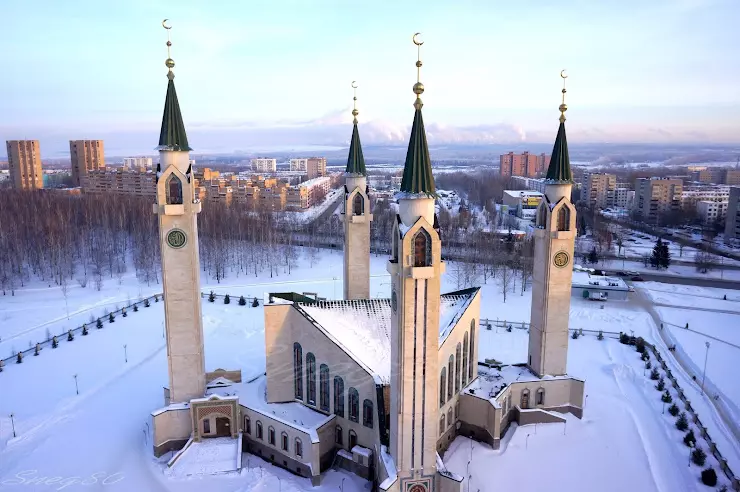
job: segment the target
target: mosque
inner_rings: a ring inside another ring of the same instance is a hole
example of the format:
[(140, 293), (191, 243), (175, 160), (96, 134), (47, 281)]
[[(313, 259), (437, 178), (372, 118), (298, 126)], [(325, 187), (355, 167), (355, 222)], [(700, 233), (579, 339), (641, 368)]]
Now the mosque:
[(168, 57), (167, 90), (159, 142), (160, 164), (154, 213), (158, 214), (164, 295), (169, 382), (163, 407), (152, 413), (154, 454), (158, 456), (215, 438), (238, 440), (239, 448), (320, 485), (322, 472), (331, 467), (343, 467), (371, 481), (375, 490), (399, 492), (462, 492), (463, 477), (447, 470), (442, 457), (449, 443), (459, 434), (496, 447), (512, 422), (520, 424), (563, 421), (562, 412), (582, 417), (584, 381), (567, 375), (568, 328), (576, 213), (570, 200), (572, 180), (565, 129), (565, 88), (560, 109), (560, 122), (547, 175), (545, 196), (536, 213), (535, 256), (528, 354), (521, 364), (499, 367), (479, 362), (479, 328), (481, 293), (479, 287), (441, 294), (441, 277), (445, 270), (435, 209), (435, 185), (422, 115), (424, 85), (418, 80), (422, 62), (418, 58), (413, 121), (400, 191), (396, 196), (398, 211), (387, 270), (391, 277), (391, 299), (370, 299), (370, 224), (373, 219), (355, 106), (351, 141), (345, 175), (344, 216), (344, 300), (322, 301), (294, 293), (266, 293), (264, 301), (266, 372), (258, 378), (242, 382), (240, 371), (206, 371), (202, 325), (197, 220), (202, 205), (194, 195), (187, 137), (174, 85), (173, 60)]

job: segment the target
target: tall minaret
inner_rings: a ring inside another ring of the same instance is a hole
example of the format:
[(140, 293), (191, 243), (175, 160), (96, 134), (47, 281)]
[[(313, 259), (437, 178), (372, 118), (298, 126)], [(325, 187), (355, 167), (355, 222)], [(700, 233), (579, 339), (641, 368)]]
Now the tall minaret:
[(158, 214), (165, 310), (170, 399), (172, 403), (188, 401), (193, 398), (203, 397), (205, 390), (205, 372), (200, 290), (197, 215), (201, 210), (201, 204), (195, 197), (189, 160), (189, 146), (175, 89), (172, 68), (176, 65), (170, 56), (169, 26), (162, 24), (168, 31), (168, 57), (166, 61), (168, 83), (158, 148), (161, 159), (157, 169), (157, 200), (153, 211)]
[(576, 232), (576, 210), (570, 200), (572, 180), (565, 129), (566, 94), (564, 70), (560, 72), (563, 82), (560, 122), (546, 177), (545, 197), (538, 207), (536, 217), (534, 264), (528, 365), (536, 375), (565, 375), (567, 368), (568, 330), (572, 279), (572, 262)]
[[(390, 451), (395, 461), (402, 491), (412, 490), (422, 492), (432, 491), (436, 469), (436, 445), (438, 437), (438, 356), (440, 289), (441, 275), (444, 271), (444, 264), (441, 260), (441, 244), (439, 235), (435, 228), (435, 187), (422, 116), (422, 103), (420, 96), (425, 90), (419, 79), (419, 70), (422, 64), (419, 58), (416, 63), (417, 69), (417, 81), (412, 90), (417, 96), (414, 104), (415, 112), (400, 190), (398, 194), (399, 213), (393, 232), (392, 259), (387, 263), (392, 282), (391, 353)], [(413, 38), (419, 52), (422, 43), (416, 34)]]
[(345, 234), (344, 257), (344, 299), (369, 299), (370, 223), (373, 217), (370, 211), (370, 204), (367, 190), (366, 171), (357, 124), (357, 117), (359, 113), (356, 107), (356, 84), (353, 80), (352, 85), (354, 90), (353, 101), (353, 129), (345, 175), (344, 220)]

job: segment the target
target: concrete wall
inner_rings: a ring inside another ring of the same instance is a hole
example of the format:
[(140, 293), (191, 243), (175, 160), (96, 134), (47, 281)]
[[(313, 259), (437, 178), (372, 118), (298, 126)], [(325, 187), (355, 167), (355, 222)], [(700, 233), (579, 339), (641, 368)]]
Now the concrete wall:
[(167, 410), (152, 416), (153, 448), (154, 455), (158, 457), (169, 451), (180, 449), (184, 446), (190, 437), (192, 432), (192, 422), (189, 408), (177, 409)]
[[(345, 200), (345, 208), (344, 223), (345, 227), (344, 268), (344, 299), (370, 299), (369, 269), (370, 251), (370, 224), (373, 217), (370, 211), (370, 201), (365, 191), (366, 181), (364, 177), (347, 177)], [(364, 205), (362, 215), (353, 215), (353, 200), (358, 193), (362, 197)]]

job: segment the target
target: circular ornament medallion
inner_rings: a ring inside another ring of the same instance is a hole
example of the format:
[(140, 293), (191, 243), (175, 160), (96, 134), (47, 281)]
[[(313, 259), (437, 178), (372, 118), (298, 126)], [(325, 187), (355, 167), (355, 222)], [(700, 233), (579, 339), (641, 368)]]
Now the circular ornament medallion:
[(167, 242), (170, 247), (177, 249), (181, 248), (187, 243), (187, 238), (185, 232), (179, 229), (172, 229), (167, 235)]
[(391, 300), (392, 308), (393, 312), (396, 312), (397, 310), (397, 295), (395, 290), (392, 291)]
[(557, 253), (556, 253), (553, 259), (553, 262), (556, 267), (562, 268), (568, 265), (569, 263), (569, 256), (565, 251), (561, 251)]

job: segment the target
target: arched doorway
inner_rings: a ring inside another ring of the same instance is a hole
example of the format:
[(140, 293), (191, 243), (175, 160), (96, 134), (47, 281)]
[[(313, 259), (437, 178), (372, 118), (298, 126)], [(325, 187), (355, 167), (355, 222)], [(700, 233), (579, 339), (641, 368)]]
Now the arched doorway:
[(230, 419), (225, 417), (216, 417), (216, 437), (227, 437), (231, 436)]

